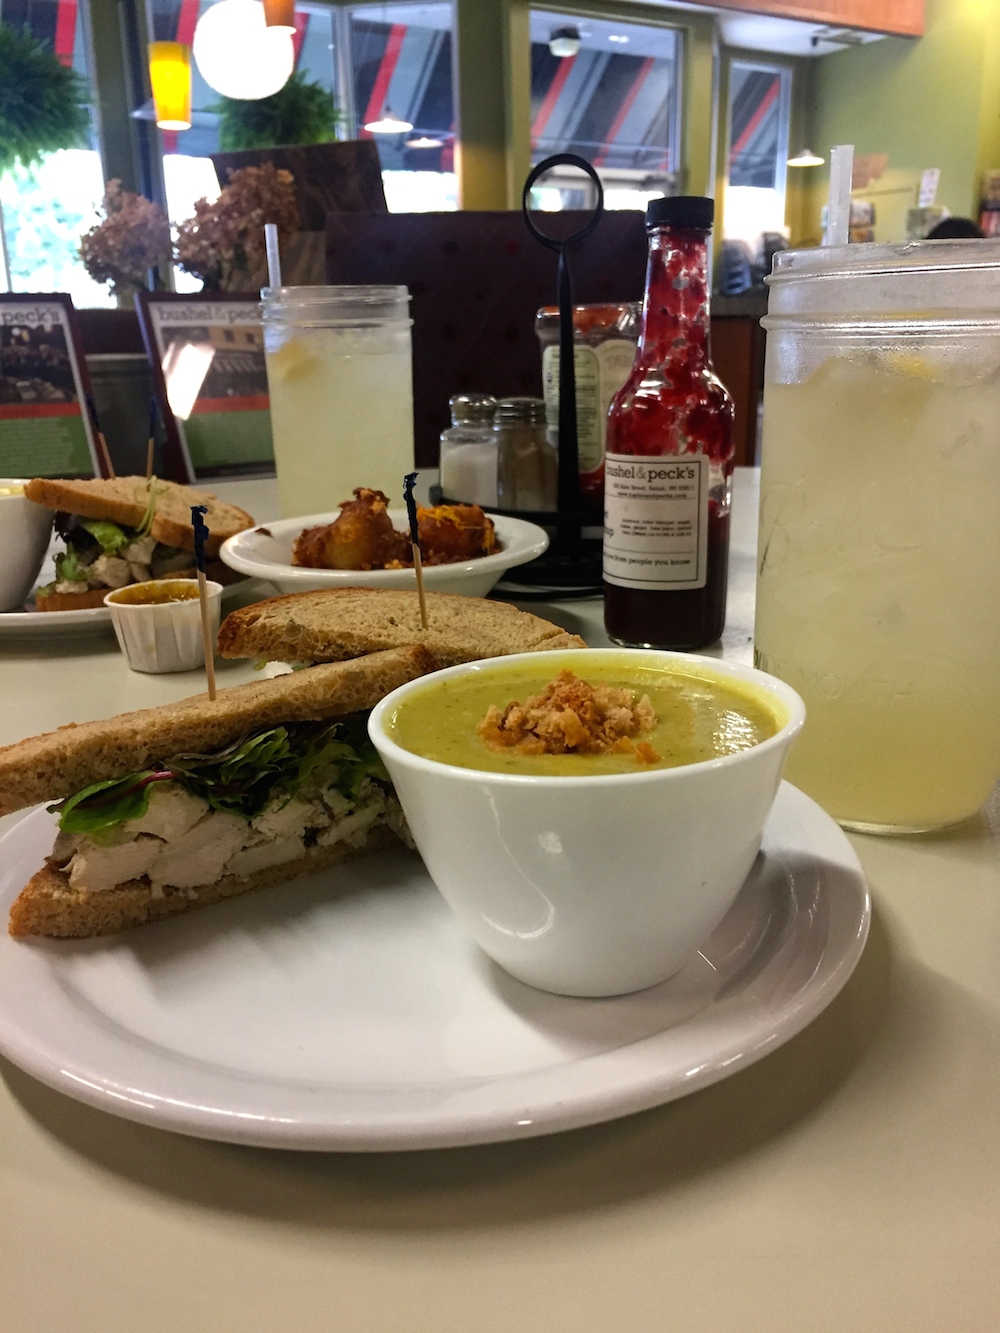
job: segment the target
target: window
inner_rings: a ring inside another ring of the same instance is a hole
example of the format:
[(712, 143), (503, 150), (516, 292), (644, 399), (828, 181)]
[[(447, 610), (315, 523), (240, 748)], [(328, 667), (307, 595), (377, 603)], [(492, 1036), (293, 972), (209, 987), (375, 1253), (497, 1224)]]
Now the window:
[[(202, 80), (196, 64), (192, 61), (192, 126), (190, 130), (161, 132), (164, 179), (169, 217), (174, 224), (192, 216), (194, 202), (203, 197), (213, 200), (218, 194), (219, 185), (210, 154), (219, 151), (219, 95)], [(334, 94), (335, 76), (334, 14), (328, 7), (298, 3), (296, 7), (296, 29), (293, 39), (296, 69)], [(150, 0), (149, 23), (152, 40), (175, 40), (191, 44), (198, 19), (215, 0)], [(178, 273), (178, 287), (187, 291), (200, 284)]]
[(783, 67), (734, 59), (730, 64), (728, 120), (728, 174), (724, 202), (722, 230), (724, 240), (744, 243), (755, 258), (766, 233), (784, 233), (785, 186), (791, 94), (791, 71)]
[[(295, 68), (331, 92), (343, 116), (342, 137), (370, 137), (363, 124), (381, 116), (386, 108), (415, 127), (405, 134), (376, 136), (383, 167), (383, 183), (390, 212), (453, 209), (458, 205), (453, 165), (453, 119), (451, 86), (452, 10), (450, 3), (412, 4), (363, 4), (341, 11), (319, 4), (296, 4)], [(169, 216), (174, 223), (191, 216), (196, 199), (216, 197), (219, 187), (210, 155), (219, 149), (218, 97), (193, 66), (192, 128), (186, 132), (163, 132), (163, 165)], [(149, 0), (152, 38), (191, 43), (197, 19), (215, 0)], [(200, 284), (180, 272), (176, 275), (178, 288), (189, 291)]]
[[(69, 293), (78, 306), (110, 306), (116, 303), (105, 285), (91, 281), (78, 257), (79, 238), (96, 220), (95, 207), (104, 192), (103, 171), (92, 122), (89, 145), (52, 153), (32, 171), (16, 168), (0, 175), (0, 215), (5, 243), (5, 262), (0, 265), (0, 289), (16, 291), (61, 291)], [(50, 44), (58, 58), (88, 80), (83, 8), (74, 0), (3, 0), (2, 12), (4, 21)]]
[[(681, 35), (674, 29), (587, 18), (582, 19), (548, 11), (531, 11), (532, 154), (534, 163), (557, 152), (574, 152), (588, 159), (599, 171), (608, 208), (644, 208), (649, 199), (673, 192), (679, 163), (679, 71)], [(536, 206), (544, 208), (586, 207), (588, 191), (553, 174), (537, 193)], [(554, 54), (550, 45), (553, 34), (568, 27), (577, 31), (580, 49), (569, 55)]]
[(452, 7), (450, 3), (406, 4), (364, 4), (350, 10), (350, 43), (354, 123), (359, 137), (369, 137), (364, 125), (383, 116), (387, 110), (414, 127), (397, 135), (377, 134), (387, 204), (390, 211), (443, 211), (457, 208), (457, 190), (454, 169), (454, 119), (452, 93)]

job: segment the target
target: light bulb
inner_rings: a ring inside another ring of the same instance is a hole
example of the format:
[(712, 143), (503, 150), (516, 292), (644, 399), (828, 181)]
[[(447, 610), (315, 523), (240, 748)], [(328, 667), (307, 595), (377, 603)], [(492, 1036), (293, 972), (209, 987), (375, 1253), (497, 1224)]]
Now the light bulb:
[(793, 167), (814, 167), (824, 165), (824, 159), (814, 154), (808, 148), (804, 148), (794, 156), (787, 159), (787, 165)]
[(387, 105), (382, 115), (379, 119), (366, 123), (363, 128), (370, 133), (377, 134), (397, 134), (410, 132), (413, 128), (413, 124), (395, 115)]
[(150, 43), (148, 48), (149, 72), (154, 108), (153, 118), (160, 129), (180, 131), (189, 129), (191, 125), (191, 51), (188, 46), (175, 42), (162, 41)]
[(194, 57), (203, 79), (214, 91), (231, 98), (243, 100), (258, 100), (275, 94), (286, 84), (294, 66), (294, 49), (289, 29), (266, 26), (263, 4), (258, 0), (219, 0), (200, 17), (195, 29), (193, 47)]

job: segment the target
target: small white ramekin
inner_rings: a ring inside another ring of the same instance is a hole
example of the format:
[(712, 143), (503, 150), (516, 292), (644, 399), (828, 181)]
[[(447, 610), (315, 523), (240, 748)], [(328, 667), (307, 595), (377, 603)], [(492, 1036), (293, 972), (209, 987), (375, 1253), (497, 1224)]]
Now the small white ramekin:
[[(722, 920), (753, 866), (789, 746), (805, 720), (805, 708), (799, 696), (786, 684), (755, 669), (688, 654), (610, 649), (514, 655), (460, 665), (399, 687), (378, 704), (370, 716), (369, 733), (390, 774), (415, 841), (434, 882), (462, 924), (490, 957), (513, 976), (540, 989), (575, 996), (607, 996), (637, 991), (667, 979), (681, 969)], [(501, 697), (503, 675), (529, 664), (533, 675), (553, 676), (565, 666), (586, 680), (589, 667), (605, 667), (612, 657), (627, 667), (666, 667), (747, 684), (770, 705), (781, 725), (774, 736), (740, 753), (686, 766), (617, 775), (541, 777), (472, 770), (430, 760), (402, 748), (391, 735), (393, 714), (408, 697), (470, 673), (496, 674)]]
[[(170, 583), (182, 584), (197, 591), (197, 582), (189, 579), (164, 579), (111, 591), (104, 599), (104, 604), (109, 607), (116, 636), (130, 668), (137, 672), (163, 674), (194, 670), (204, 666), (203, 641), (200, 602), (197, 596), (185, 600), (156, 603), (132, 603), (115, 598), (138, 587), (154, 590)], [(222, 584), (207, 580), (209, 622), (213, 645), (218, 633), (221, 615)]]
[[(0, 494), (0, 612), (20, 608), (31, 590), (38, 575), (49, 543), (55, 512), (28, 499), (21, 493), (8, 495)], [(23, 487), (25, 480), (16, 478), (0, 478), (0, 489)]]

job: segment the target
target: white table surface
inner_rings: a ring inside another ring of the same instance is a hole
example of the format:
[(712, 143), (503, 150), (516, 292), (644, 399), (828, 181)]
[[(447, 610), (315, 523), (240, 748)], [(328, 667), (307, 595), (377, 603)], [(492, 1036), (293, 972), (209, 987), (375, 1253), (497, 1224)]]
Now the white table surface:
[[(1000, 811), (996, 797), (981, 818), (935, 839), (853, 837), (871, 882), (876, 911), (869, 945), (851, 982), (824, 1015), (789, 1044), (750, 1069), (682, 1101), (604, 1126), (505, 1146), (397, 1155), (301, 1155), (216, 1145), (142, 1127), (76, 1104), (0, 1060), (0, 1329), (5, 1333), (314, 1333), (642, 1333), (681, 1329), (688, 1333), (986, 1333), (1000, 1325)], [(128, 672), (112, 638), (0, 646), (0, 743), (57, 726), (183, 696), (201, 687), (198, 676), (146, 677)], [(721, 653), (736, 660), (750, 659), (756, 510), (754, 473), (737, 476), (729, 614)], [(531, 608), (604, 644), (598, 602)], [(273, 484), (257, 481), (217, 487), (263, 520), (274, 516)], [(221, 685), (248, 679), (249, 667), (223, 665)]]

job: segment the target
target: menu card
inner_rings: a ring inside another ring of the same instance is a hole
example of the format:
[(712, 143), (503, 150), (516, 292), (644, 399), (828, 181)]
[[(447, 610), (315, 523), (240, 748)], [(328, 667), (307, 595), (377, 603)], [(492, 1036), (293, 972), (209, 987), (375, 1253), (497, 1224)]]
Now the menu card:
[(0, 293), (0, 475), (7, 477), (91, 477), (102, 474), (93, 426), (87, 401), (91, 389), (70, 296), (61, 293), (39, 294)]
[(139, 292), (136, 303), (142, 333), (152, 365), (156, 391), (167, 434), (168, 464), (171, 475), (179, 473), (191, 481), (202, 478), (273, 474), (274, 461), (262, 325), (257, 297), (250, 293), (201, 293), (193, 295)]

